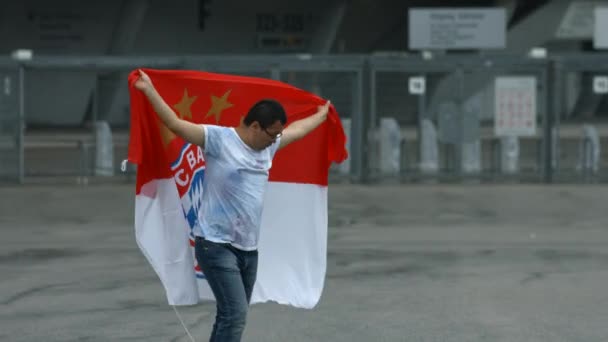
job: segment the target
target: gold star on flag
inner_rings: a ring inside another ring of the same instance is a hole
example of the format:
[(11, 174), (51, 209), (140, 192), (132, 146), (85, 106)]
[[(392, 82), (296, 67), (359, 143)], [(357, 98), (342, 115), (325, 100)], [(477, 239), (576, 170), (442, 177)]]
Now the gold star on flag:
[(183, 119), (187, 118), (192, 119), (191, 107), (194, 102), (197, 98), (197, 96), (193, 96), (189, 98), (187, 89), (184, 89), (184, 93), (182, 98), (179, 103), (175, 104), (174, 104), (173, 108), (176, 109), (179, 114), (179, 116)]
[(171, 132), (159, 119), (159, 127), (161, 138), (162, 138), (165, 149), (176, 136), (173, 132)]
[[(187, 118), (192, 119), (191, 107), (194, 102), (197, 98), (197, 96), (189, 97), (187, 89), (184, 89), (184, 93), (182, 99), (177, 103), (172, 106), (178, 113), (179, 117), (183, 119)], [(166, 148), (176, 136), (173, 132), (171, 132), (159, 119), (159, 128), (164, 147)]]
[(228, 90), (221, 98), (215, 97), (217, 96), (211, 95), (212, 105), (205, 117), (210, 117), (208, 116), (214, 115), (215, 117), (216, 123), (219, 123), (222, 111), (233, 106), (233, 104), (228, 101), (228, 97), (231, 91), (232, 90)]

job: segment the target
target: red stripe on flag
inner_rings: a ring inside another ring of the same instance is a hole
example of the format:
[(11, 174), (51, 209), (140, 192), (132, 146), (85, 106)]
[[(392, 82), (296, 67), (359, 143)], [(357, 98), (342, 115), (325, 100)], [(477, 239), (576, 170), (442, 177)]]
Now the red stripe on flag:
[[(159, 93), (172, 108), (185, 96), (191, 98), (196, 97), (191, 105), (191, 117), (183, 118), (196, 123), (217, 124), (224, 126), (237, 126), (253, 104), (264, 98), (273, 98), (282, 104), (288, 115), (288, 125), (296, 120), (312, 115), (325, 100), (315, 95), (278, 81), (249, 77), (217, 74), (194, 71), (156, 70), (145, 69)], [(341, 162), (347, 157), (345, 146), (345, 136), (337, 112), (332, 106), (327, 121), (303, 139), (292, 144), (277, 153), (270, 174), (270, 180), (280, 182), (306, 183), (326, 185), (329, 167), (332, 161)], [(129, 151), (129, 161), (139, 164), (136, 191), (140, 194), (141, 186), (155, 179), (172, 177), (169, 166), (177, 157), (184, 142), (179, 136), (166, 145), (161, 138), (161, 123), (143, 94), (132, 86), (138, 75), (136, 70), (129, 75), (131, 106), (131, 131)], [(215, 123), (215, 115), (206, 116), (212, 104), (212, 97), (218, 97), (226, 96), (232, 106), (223, 110), (219, 123)]]

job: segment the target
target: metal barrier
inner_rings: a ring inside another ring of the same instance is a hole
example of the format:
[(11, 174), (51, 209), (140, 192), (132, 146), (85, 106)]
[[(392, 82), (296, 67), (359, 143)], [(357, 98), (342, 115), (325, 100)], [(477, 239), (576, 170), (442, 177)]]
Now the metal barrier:
[(580, 144), (579, 161), (577, 168), (582, 175), (584, 181), (594, 181), (599, 174), (600, 164), (601, 146), (598, 131), (593, 125), (584, 125), (582, 137)]

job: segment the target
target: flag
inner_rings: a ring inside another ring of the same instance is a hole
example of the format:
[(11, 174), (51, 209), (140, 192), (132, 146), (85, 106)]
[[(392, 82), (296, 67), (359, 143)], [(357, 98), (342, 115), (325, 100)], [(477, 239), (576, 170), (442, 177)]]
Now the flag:
[[(265, 195), (258, 249), (259, 253), (258, 274), (251, 299), (252, 303), (271, 301), (296, 307), (313, 308), (319, 300), (323, 289), (326, 267), (327, 233), (327, 192), (329, 168), (332, 162), (340, 162), (346, 159), (345, 135), (335, 108), (331, 105), (327, 120), (304, 138), (280, 150), (274, 158)], [(128, 161), (137, 165), (135, 216), (135, 233), (138, 246), (159, 277), (170, 305), (193, 305), (202, 300), (214, 300), (213, 295), (194, 256), (194, 238), (192, 230), (199, 212), (205, 168), (204, 154), (199, 146), (193, 145), (176, 136), (162, 123), (142, 92), (133, 87), (139, 72), (133, 71), (129, 76), (131, 123)], [(237, 126), (253, 104), (264, 98), (272, 98), (284, 105), (290, 123), (314, 114), (325, 100), (313, 94), (274, 80), (194, 71), (145, 69), (158, 92), (179, 117), (192, 122), (225, 126)]]

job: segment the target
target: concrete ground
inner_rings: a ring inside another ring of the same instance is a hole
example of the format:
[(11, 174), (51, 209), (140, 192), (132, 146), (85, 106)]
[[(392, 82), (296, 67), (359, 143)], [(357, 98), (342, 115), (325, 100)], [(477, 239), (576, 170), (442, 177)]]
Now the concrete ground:
[[(270, 303), (252, 306), (243, 341), (454, 341), (527, 341), (608, 341), (608, 217), (607, 212), (608, 186), (456, 185), (393, 185), (371, 186), (334, 185), (330, 186), (328, 270), (323, 297), (315, 310), (302, 310)], [(73, 185), (34, 185), (0, 187), (0, 341), (189, 341), (172, 308), (167, 305), (161, 285), (135, 244), (133, 229), (133, 184), (91, 185), (85, 188)], [(196, 341), (207, 341), (215, 311), (212, 303), (178, 309)]]

